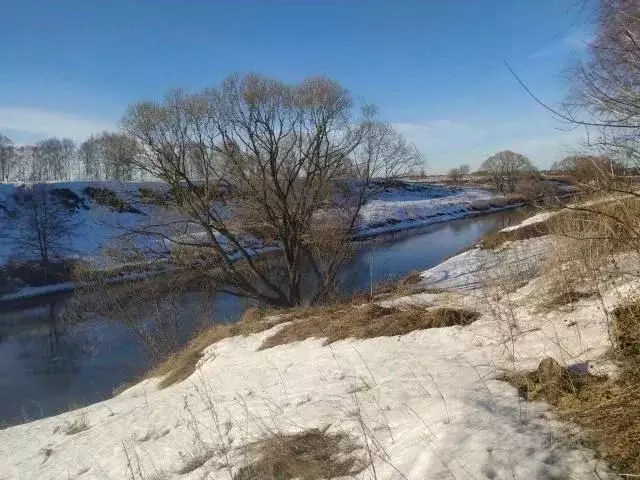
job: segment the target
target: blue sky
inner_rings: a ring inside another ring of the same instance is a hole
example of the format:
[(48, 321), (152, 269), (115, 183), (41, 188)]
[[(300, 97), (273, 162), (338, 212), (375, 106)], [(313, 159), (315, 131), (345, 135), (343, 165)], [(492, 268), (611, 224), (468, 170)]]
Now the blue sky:
[(0, 0), (0, 131), (21, 144), (36, 141), (48, 136), (68, 136), (79, 142), (93, 132), (116, 128), (127, 105), (138, 100), (159, 99), (173, 86), (193, 90), (217, 83), (231, 72), (258, 72), (292, 82), (314, 74), (326, 74), (349, 88), (356, 97), (379, 106), (382, 117), (392, 122), (423, 150), (432, 171), (443, 171), (462, 162), (476, 166), (491, 153), (508, 147), (528, 155), (542, 167), (578, 147), (583, 132), (567, 132), (527, 96), (502, 63), (506, 59), (536, 93), (553, 105), (562, 99), (566, 89), (563, 71), (584, 49), (592, 34), (575, 0), (424, 0), (420, 1), (332, 0), (263, 1), (165, 0)]

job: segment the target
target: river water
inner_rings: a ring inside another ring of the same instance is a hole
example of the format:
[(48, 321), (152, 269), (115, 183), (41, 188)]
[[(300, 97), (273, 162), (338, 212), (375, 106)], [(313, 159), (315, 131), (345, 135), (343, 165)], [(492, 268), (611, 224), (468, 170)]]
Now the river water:
[[(122, 323), (96, 316), (80, 323), (65, 321), (65, 307), (69, 300), (69, 293), (37, 301), (20, 310), (0, 313), (0, 426), (21, 423), (56, 414), (110, 397), (114, 389), (139, 377), (150, 367), (151, 359), (144, 344), (130, 328)], [(428, 269), (472, 244), (495, 228), (511, 225), (523, 217), (521, 212), (511, 210), (453, 221), (398, 233), (358, 244), (354, 256), (341, 274), (346, 293), (368, 290), (372, 280), (377, 283), (395, 280), (411, 272)], [(201, 304), (207, 304), (205, 322), (231, 322), (238, 319), (246, 307), (245, 303), (228, 294), (219, 294), (212, 299), (200, 292), (187, 292), (174, 299), (175, 307), (180, 313), (181, 342), (185, 342), (195, 329), (202, 326)]]

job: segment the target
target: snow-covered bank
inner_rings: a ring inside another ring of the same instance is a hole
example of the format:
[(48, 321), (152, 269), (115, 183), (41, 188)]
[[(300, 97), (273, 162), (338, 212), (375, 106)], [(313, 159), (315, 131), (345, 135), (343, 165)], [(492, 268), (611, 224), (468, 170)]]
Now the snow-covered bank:
[[(228, 338), (206, 349), (195, 373), (186, 381), (158, 391), (158, 379), (147, 380), (112, 399), (76, 411), (0, 431), (0, 475), (3, 479), (58, 478), (127, 479), (132, 461), (145, 478), (228, 478), (243, 465), (256, 459), (244, 446), (257, 439), (277, 433), (291, 433), (314, 427), (350, 433), (364, 449), (360, 453), (375, 460), (358, 478), (461, 479), (608, 478), (606, 466), (590, 451), (566, 440), (565, 427), (554, 421), (551, 412), (542, 404), (523, 403), (512, 386), (496, 379), (505, 371), (534, 368), (541, 359), (549, 355), (568, 365), (583, 365), (593, 370), (608, 368), (600, 358), (608, 347), (607, 325), (596, 299), (581, 299), (570, 309), (540, 312), (541, 267), (548, 254), (547, 237), (508, 243), (496, 250), (471, 249), (422, 274), (421, 286), (430, 292), (386, 301), (397, 305), (466, 307), (482, 314), (472, 325), (415, 331), (404, 336), (340, 341), (326, 347), (320, 338), (259, 350), (261, 343), (287, 324), (250, 336)], [(611, 309), (618, 301), (619, 289), (602, 292), (605, 305)], [(504, 280), (511, 288), (509, 295), (496, 296), (492, 285)], [(203, 461), (190, 472), (180, 473), (195, 456)]]
[(523, 206), (523, 202), (517, 200), (509, 201), (488, 191), (472, 187), (468, 188), (454, 188), (438, 186), (432, 186), (425, 192), (418, 191), (413, 195), (402, 192), (384, 192), (364, 206), (362, 213), (362, 224), (356, 238), (361, 239), (444, 222), (475, 215), (492, 213), (498, 211)]
[[(157, 182), (61, 182), (49, 184), (49, 190), (57, 192), (70, 210), (70, 235), (65, 241), (64, 256), (84, 261), (101, 270), (117, 270), (133, 247), (147, 251), (162, 250), (172, 246), (154, 236), (131, 236), (125, 241), (121, 238), (126, 231), (147, 225), (166, 224), (174, 216), (177, 224), (182, 223), (176, 212), (170, 212), (158, 205), (143, 198), (143, 191), (152, 191), (166, 194), (167, 186)], [(401, 183), (388, 186), (363, 208), (360, 232), (354, 239), (364, 239), (384, 234), (514, 207), (519, 204), (509, 203), (487, 191), (474, 188), (463, 189), (440, 186)], [(22, 208), (15, 194), (21, 190), (19, 184), (0, 184), (0, 232), (13, 228), (12, 219), (20, 215)], [(0, 244), (0, 268), (13, 259), (20, 261), (37, 258), (37, 252), (27, 250), (19, 239), (8, 234)], [(75, 284), (67, 282), (54, 286), (19, 285), (7, 292), (7, 296), (0, 296), (0, 300), (12, 300), (42, 294), (73, 289)], [(114, 194), (116, 200), (121, 201), (126, 208), (117, 208), (97, 202), (90, 194), (90, 189), (106, 189)], [(165, 237), (173, 237), (177, 232), (161, 231)], [(190, 232), (190, 238), (198, 239), (198, 232)], [(116, 261), (112, 255), (115, 251), (122, 257)], [(158, 216), (162, 216), (162, 222), (157, 222)]]

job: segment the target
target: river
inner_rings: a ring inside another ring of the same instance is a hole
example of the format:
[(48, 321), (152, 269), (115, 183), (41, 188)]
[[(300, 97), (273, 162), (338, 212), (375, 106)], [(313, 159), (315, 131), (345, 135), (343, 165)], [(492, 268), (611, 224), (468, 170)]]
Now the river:
[[(151, 360), (143, 342), (124, 324), (96, 316), (80, 323), (65, 321), (65, 307), (69, 301), (69, 293), (35, 301), (19, 311), (0, 312), (0, 426), (17, 424), (60, 413), (70, 409), (109, 398), (116, 387), (136, 379), (149, 368)], [(341, 275), (347, 294), (368, 289), (372, 279), (376, 283), (395, 280), (413, 271), (420, 271), (430, 268), (472, 244), (497, 227), (510, 225), (522, 218), (522, 212), (510, 210), (486, 215), (467, 218), (402, 232), (357, 244), (355, 254)], [(238, 319), (247, 305), (229, 294), (218, 294), (214, 299), (206, 298), (199, 292), (188, 292), (173, 300), (180, 317), (180, 341), (184, 342), (202, 323), (202, 304), (207, 303), (205, 322), (232, 322)]]

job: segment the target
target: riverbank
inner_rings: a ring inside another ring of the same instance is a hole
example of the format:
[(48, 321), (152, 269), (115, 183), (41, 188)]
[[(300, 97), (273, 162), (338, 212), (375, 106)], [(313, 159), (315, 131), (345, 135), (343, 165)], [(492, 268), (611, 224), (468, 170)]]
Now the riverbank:
[[(50, 189), (63, 199), (73, 218), (70, 245), (64, 249), (69, 260), (91, 270), (109, 284), (134, 281), (167, 269), (146, 264), (141, 268), (140, 259), (125, 261), (128, 245), (119, 238), (137, 223), (151, 222), (163, 207), (146, 201), (150, 190), (166, 194), (166, 187), (157, 182), (63, 182), (50, 184)], [(460, 188), (399, 182), (385, 188), (363, 208), (361, 227), (352, 240), (360, 241), (467, 217), (483, 215), (524, 206), (522, 198), (515, 196), (504, 197), (476, 187)], [(3, 274), (2, 266), (12, 262), (22, 262), (34, 260), (17, 242), (14, 246), (9, 239), (0, 245), (0, 307), (9, 308), (40, 296), (44, 297), (89, 287), (91, 282), (73, 281), (73, 268), (64, 268), (70, 273), (60, 277), (56, 283), (50, 284), (38, 280), (36, 284), (30, 283), (37, 275), (28, 269), (27, 276), (13, 278), (8, 270)], [(0, 228), (20, 213), (20, 207), (14, 197), (20, 185), (2, 184), (0, 190)], [(135, 247), (139, 249), (151, 248), (150, 244), (141, 244), (139, 238)], [(120, 259), (116, 262), (113, 251), (117, 251)], [(152, 238), (145, 238), (146, 243), (157, 241)], [(95, 196), (96, 191), (103, 192), (102, 196)]]
[[(324, 472), (335, 470), (358, 477), (428, 479), (453, 478), (614, 478), (607, 465), (594, 452), (575, 442), (575, 431), (559, 421), (547, 404), (525, 402), (505, 379), (505, 374), (534, 370), (545, 357), (553, 357), (572, 370), (595, 375), (612, 374), (616, 367), (604, 354), (610, 349), (608, 314), (629, 291), (640, 287), (636, 279), (622, 275), (613, 283), (602, 284), (598, 295), (578, 295), (557, 302), (562, 248), (553, 237), (547, 235), (506, 242), (494, 249), (473, 248), (421, 273), (406, 289), (377, 302), (377, 307), (350, 305), (330, 310), (253, 317), (246, 335), (212, 335), (211, 342), (190, 357), (194, 372), (168, 386), (162, 382), (172, 371), (170, 364), (162, 377), (147, 379), (114, 398), (72, 412), (0, 431), (0, 471), (8, 478), (59, 478), (65, 476), (88, 478), (123, 478), (140, 473), (139, 478), (261, 478), (249, 474), (270, 467), (261, 460), (270, 447), (290, 452), (282, 468), (308, 468), (312, 452), (323, 451)], [(286, 447), (290, 441), (312, 446), (299, 457)], [(459, 322), (444, 311), (472, 311)]]

